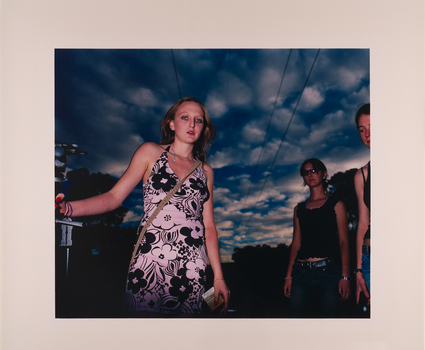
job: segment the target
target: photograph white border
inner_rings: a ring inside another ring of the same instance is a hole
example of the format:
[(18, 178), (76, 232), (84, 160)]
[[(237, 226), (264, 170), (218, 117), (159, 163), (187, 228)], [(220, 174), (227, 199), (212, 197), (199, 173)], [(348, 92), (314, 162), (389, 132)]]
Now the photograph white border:
[[(424, 98), (425, 93), (424, 4), (422, 0), (341, 2), (336, 0), (285, 2), (269, 0), (258, 2), (221, 1), (205, 2), (167, 0), (158, 2), (118, 0), (30, 1), (3, 0), (2, 4), (1, 63), (1, 288), (1, 349), (108, 349), (139, 347), (214, 348), (263, 348), (372, 349), (424, 348), (424, 171)], [(372, 261), (373, 296), (371, 319), (344, 320), (244, 319), (182, 320), (124, 319), (54, 319), (54, 236), (53, 189), (54, 129), (54, 48), (244, 48), (369, 48), (371, 60), (371, 96), (374, 138), (371, 153), (373, 165), (372, 190), (372, 217), (374, 249)]]

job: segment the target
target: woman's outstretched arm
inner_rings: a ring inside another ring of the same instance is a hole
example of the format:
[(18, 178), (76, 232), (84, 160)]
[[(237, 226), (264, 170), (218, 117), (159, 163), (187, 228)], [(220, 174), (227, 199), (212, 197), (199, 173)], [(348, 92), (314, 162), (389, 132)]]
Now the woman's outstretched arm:
[[(145, 143), (138, 148), (134, 154), (130, 163), (126, 171), (110, 191), (104, 193), (90, 198), (70, 202), (72, 209), (68, 211), (68, 216), (76, 217), (101, 214), (118, 208), (125, 199), (143, 178), (146, 172), (159, 150), (158, 149), (159, 146), (153, 143)], [(61, 213), (65, 214), (67, 209), (64, 201), (59, 204)], [(59, 194), (57, 198), (62, 199), (65, 195)]]

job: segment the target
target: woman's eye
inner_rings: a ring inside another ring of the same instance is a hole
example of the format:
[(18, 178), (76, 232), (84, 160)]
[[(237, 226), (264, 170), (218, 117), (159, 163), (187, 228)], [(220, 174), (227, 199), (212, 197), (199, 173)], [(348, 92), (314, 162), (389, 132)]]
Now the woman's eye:
[(185, 120), (187, 119), (187, 116), (182, 116), (181, 118)]
[(198, 123), (203, 123), (203, 119), (200, 118), (196, 120)]

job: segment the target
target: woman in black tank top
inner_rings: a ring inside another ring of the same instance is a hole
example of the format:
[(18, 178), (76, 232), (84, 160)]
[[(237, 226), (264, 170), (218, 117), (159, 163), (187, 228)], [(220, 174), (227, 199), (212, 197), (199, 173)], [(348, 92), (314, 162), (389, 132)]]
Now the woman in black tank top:
[[(370, 304), (370, 179), (370, 162), (357, 171), (354, 179), (356, 192), (358, 201), (359, 213), (359, 217), (357, 231), (356, 247), (357, 263), (355, 272), (356, 278), (356, 299), (358, 305), (360, 298), (362, 291)], [(355, 120), (361, 139), (366, 146), (370, 149), (370, 104), (366, 104), (357, 111)]]
[(290, 317), (339, 317), (341, 309), (340, 301), (347, 300), (350, 294), (350, 282), (347, 213), (343, 202), (327, 195), (326, 190), (327, 184), (326, 180), (327, 174), (326, 166), (319, 159), (309, 158), (301, 165), (300, 174), (303, 178), (305, 185), (309, 187), (310, 197), (305, 201), (298, 204), (294, 210), (294, 230), (287, 273), (284, 285), (284, 295), (290, 299)]

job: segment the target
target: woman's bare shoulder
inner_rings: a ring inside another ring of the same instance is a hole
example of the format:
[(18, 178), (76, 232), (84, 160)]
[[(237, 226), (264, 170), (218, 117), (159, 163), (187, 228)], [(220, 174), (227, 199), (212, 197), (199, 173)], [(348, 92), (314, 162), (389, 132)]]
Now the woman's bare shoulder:
[(364, 173), (364, 177), (367, 178), (368, 172), (368, 163), (357, 170), (354, 177), (355, 181), (358, 180), (363, 180), (363, 175)]
[(201, 166), (204, 173), (206, 177), (208, 182), (214, 181), (214, 175), (213, 168), (207, 163), (205, 163), (200, 165)]
[(146, 142), (139, 146), (140, 147), (136, 150), (136, 154), (143, 155), (149, 157), (154, 156), (152, 157), (157, 157), (161, 154), (163, 153), (166, 148), (166, 146), (157, 144), (153, 142)]
[(336, 204), (335, 205), (335, 209), (338, 210), (346, 210), (346, 208), (344, 202), (342, 200), (338, 200)]
[(146, 169), (150, 169), (156, 161), (161, 155), (165, 150), (159, 145), (152, 142), (146, 142), (139, 146), (139, 147), (135, 152), (132, 159), (132, 163), (137, 164), (142, 167)]
[(204, 163), (202, 166), (204, 170), (204, 171), (209, 172), (213, 172), (213, 169), (209, 163)]

